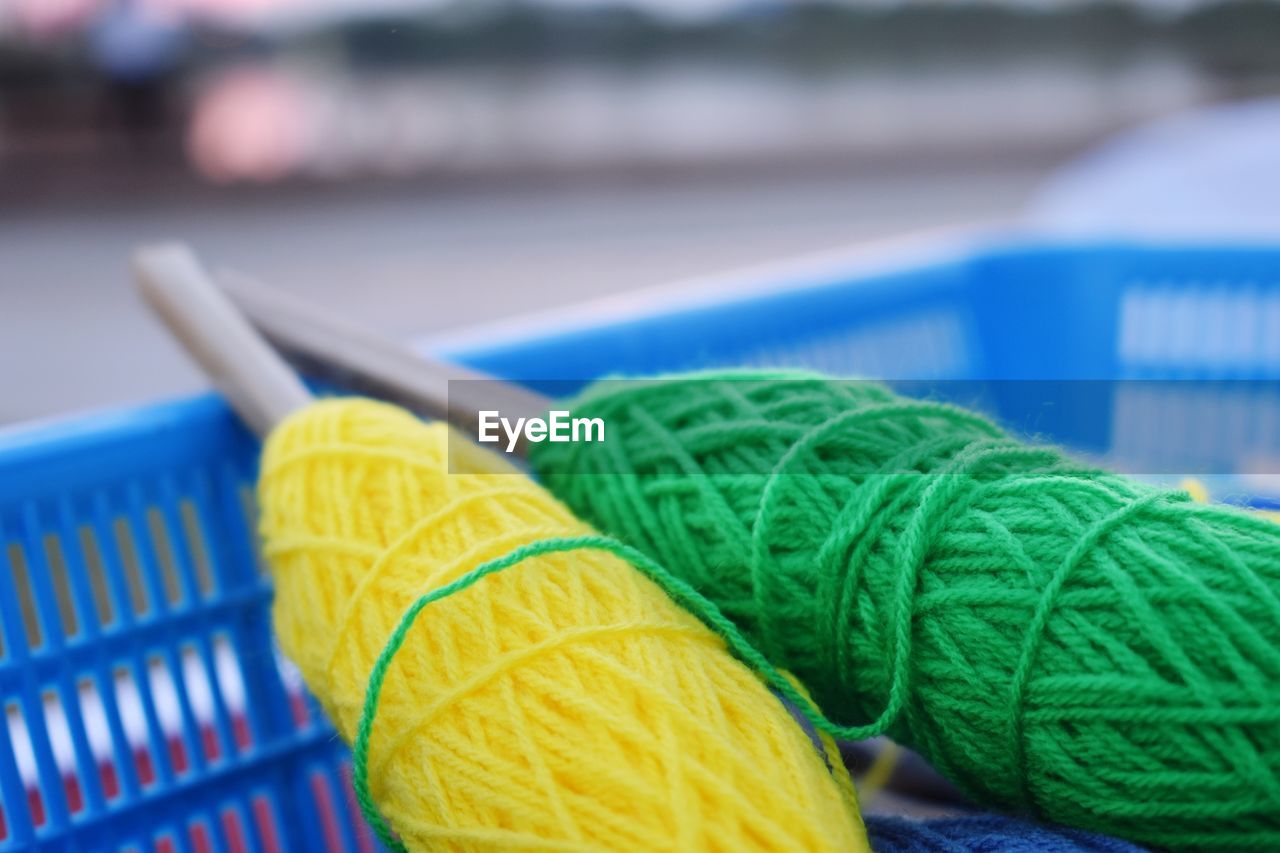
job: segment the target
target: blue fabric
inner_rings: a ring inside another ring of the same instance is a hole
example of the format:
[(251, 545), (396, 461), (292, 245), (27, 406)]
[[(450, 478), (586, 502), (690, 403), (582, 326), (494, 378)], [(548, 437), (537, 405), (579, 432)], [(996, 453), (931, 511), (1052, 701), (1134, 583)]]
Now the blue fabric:
[(1054, 853), (1140, 853), (1143, 849), (1127, 842), (1086, 832), (1056, 827), (1049, 827), (996, 815), (984, 815), (917, 821), (894, 817), (868, 815), (864, 818), (874, 853), (1020, 853), (1032, 851)]

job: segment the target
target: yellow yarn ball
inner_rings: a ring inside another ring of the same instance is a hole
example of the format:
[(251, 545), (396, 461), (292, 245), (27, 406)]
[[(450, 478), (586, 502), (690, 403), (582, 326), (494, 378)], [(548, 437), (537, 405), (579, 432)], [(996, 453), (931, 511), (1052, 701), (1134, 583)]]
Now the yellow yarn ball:
[[(785, 708), (751, 671), (728, 653), (722, 640), (625, 561), (599, 550), (538, 555), (432, 603), (421, 613), (386, 673), (368, 747), (369, 780), (380, 811), (411, 849), (868, 850), (865, 833), (842, 768), (833, 771)], [(264, 452), (260, 490), (265, 548), (277, 584), (274, 618), (280, 641), (348, 743), (357, 731), (371, 669), (404, 612), (421, 596), (528, 542), (593, 532), (532, 481), (478, 450), (448, 464), (447, 428), (423, 424), (398, 408), (365, 400), (328, 400), (295, 414), (272, 435)]]

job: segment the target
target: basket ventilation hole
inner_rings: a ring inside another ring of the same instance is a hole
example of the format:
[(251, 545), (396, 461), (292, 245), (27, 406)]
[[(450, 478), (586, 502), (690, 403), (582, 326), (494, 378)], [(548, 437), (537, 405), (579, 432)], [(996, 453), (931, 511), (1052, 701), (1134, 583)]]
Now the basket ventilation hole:
[(22, 617), (28, 648), (37, 649), (43, 645), (43, 636), (32, 590), (28, 564), (21, 546), (16, 542), (8, 544), (7, 555)]
[(233, 732), (237, 748), (243, 751), (252, 744), (253, 739), (247, 716), (245, 683), (234, 647), (229, 639), (224, 635), (215, 635), (212, 639), (214, 674), (217, 688), (231, 717)]
[(217, 761), (224, 753), (224, 745), (219, 742), (215, 720), (216, 714), (215, 710), (214, 685), (199, 654), (193, 646), (184, 645), (180, 653), (182, 676), (182, 681), (199, 730), (199, 742), (205, 758), (210, 761)]
[(71, 729), (61, 697), (55, 690), (46, 690), (41, 695), (44, 721), (55, 763), (62, 782), (62, 791), (68, 811), (72, 816), (85, 809), (85, 793), (82, 781), (78, 776)]
[(173, 547), (163, 515), (157, 507), (149, 507), (146, 512), (147, 526), (159, 567), (163, 592), (166, 602), (171, 606), (177, 605), (183, 599), (181, 583), (179, 579)]
[(137, 775), (139, 784), (145, 788), (157, 782), (156, 758), (150, 747), (149, 727), (144, 709), (142, 695), (133, 672), (130, 668), (122, 666), (113, 671), (113, 688), (116, 704), (125, 736), (132, 754), (120, 759), (130, 761)]
[(79, 622), (73, 601), (67, 564), (60, 540), (56, 534), (49, 533), (44, 538), (44, 546), (47, 563), (50, 571), (56, 604), (58, 608), (64, 637), (71, 638), (79, 633)]
[(256, 829), (264, 853), (281, 853), (281, 845), (278, 827), (278, 823), (272, 801), (265, 795), (260, 794), (253, 797), (251, 806)]
[(131, 608), (136, 616), (146, 615), (150, 608), (142, 576), (138, 551), (129, 523), (125, 517), (121, 516), (114, 519), (113, 526), (117, 546), (125, 573)]
[(200, 515), (195, 504), (189, 499), (183, 499), (179, 504), (179, 510), (185, 537), (194, 567), (199, 594), (203, 598), (209, 598), (214, 591), (214, 576)]
[(106, 708), (97, 684), (91, 679), (85, 678), (78, 682), (77, 691), (81, 714), (90, 748), (95, 760), (104, 797), (110, 802), (121, 794), (121, 781), (119, 777), (119, 762), (131, 757), (117, 755), (111, 737)]
[(238, 494), (242, 512), (252, 539), (255, 564), (260, 575), (266, 577), (269, 571), (261, 552), (261, 544), (259, 540), (259, 511), (253, 489), (248, 484), (241, 484), (238, 489)]
[(103, 556), (97, 538), (89, 524), (79, 527), (78, 534), (96, 614), (100, 625), (104, 627), (110, 626), (115, 620), (114, 609), (107, 583)]
[(244, 821), (239, 810), (228, 806), (221, 811), (220, 817), (223, 833), (227, 840), (228, 853), (242, 853), (248, 849), (245, 826)]
[(26, 791), (26, 802), (14, 808), (12, 803), (6, 813), (18, 815), (25, 813), (29, 818), (31, 826), (39, 828), (47, 822), (45, 795), (41, 788), (32, 738), (22, 709), (17, 701), (6, 703), (5, 714), (7, 730), (19, 774)]
[(178, 690), (172, 674), (162, 658), (157, 655), (147, 658), (147, 678), (163, 734), (170, 763), (176, 774), (184, 774), (190, 767), (188, 748), (183, 737), (183, 721)]

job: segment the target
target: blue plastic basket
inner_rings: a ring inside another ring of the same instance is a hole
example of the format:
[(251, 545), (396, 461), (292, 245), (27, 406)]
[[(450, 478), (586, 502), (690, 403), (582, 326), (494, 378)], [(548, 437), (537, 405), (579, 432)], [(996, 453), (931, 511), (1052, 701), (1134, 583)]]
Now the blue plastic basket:
[[(267, 850), (376, 848), (350, 800), (346, 751), (273, 645), (267, 611), (271, 592), (254, 552), (251, 491), (257, 447), (217, 398), (203, 397), (20, 430), (0, 436), (0, 690), (6, 720), (0, 731), (0, 849)], [(579, 380), (610, 373), (644, 373), (723, 365), (804, 365), (839, 374), (925, 379), (1279, 378), (1280, 374), (1280, 249), (1252, 247), (1176, 248), (1124, 245), (1050, 245), (1008, 240), (929, 250), (928, 261), (828, 262), (675, 296), (676, 306), (660, 301), (545, 328), (505, 333), (500, 343), (451, 350), (451, 356), (496, 374), (528, 380)], [(1061, 440), (1095, 448), (1116, 438), (1094, 423), (1082, 432), (1067, 420), (1048, 430)], [(1254, 393), (1244, 411), (1250, 423), (1280, 410), (1274, 397)], [(1213, 443), (1212, 424), (1197, 423), (1196, 441)]]

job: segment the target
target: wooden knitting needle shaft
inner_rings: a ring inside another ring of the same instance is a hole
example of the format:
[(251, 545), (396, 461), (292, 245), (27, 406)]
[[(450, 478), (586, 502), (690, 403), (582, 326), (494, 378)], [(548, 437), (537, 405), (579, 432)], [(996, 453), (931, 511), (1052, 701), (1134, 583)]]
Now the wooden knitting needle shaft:
[(386, 399), (425, 416), (444, 419), (473, 433), (479, 411), (495, 410), (505, 417), (530, 417), (545, 414), (552, 401), (525, 388), (465, 368), (444, 364), (422, 357), (408, 347), (283, 292), (260, 284), (239, 273), (221, 272), (217, 278), (227, 296), (287, 360), (308, 374), (347, 389)]
[(297, 376), (222, 293), (189, 248), (181, 244), (166, 244), (141, 248), (134, 255), (134, 269), (141, 294), (254, 432), (263, 437), (290, 413), (307, 405), (313, 397)]

